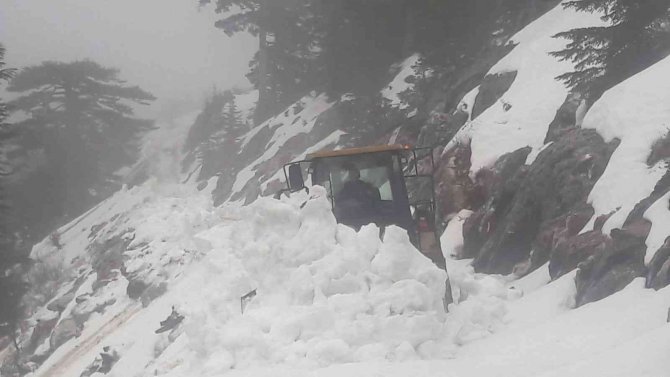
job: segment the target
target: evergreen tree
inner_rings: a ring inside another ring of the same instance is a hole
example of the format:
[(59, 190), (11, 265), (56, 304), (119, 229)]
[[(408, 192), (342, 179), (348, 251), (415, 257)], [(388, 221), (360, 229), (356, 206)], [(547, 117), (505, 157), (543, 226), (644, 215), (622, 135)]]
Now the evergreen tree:
[[(17, 352), (16, 362), (18, 368), (19, 352), (16, 329), (21, 316), (21, 299), (26, 290), (26, 285), (22, 282), (20, 273), (21, 265), (27, 262), (22, 256), (20, 249), (10, 231), (10, 208), (5, 196), (4, 188), (6, 177), (11, 169), (3, 160), (0, 170), (0, 180), (2, 180), (0, 187), (0, 338), (7, 336), (12, 339)], [(8, 125), (4, 124), (7, 114), (6, 105), (0, 100), (0, 142), (4, 148), (12, 135), (7, 130)], [(4, 46), (0, 45), (0, 81), (8, 81), (12, 76), (15, 70), (5, 68), (4, 56), (5, 52)]]
[(601, 19), (607, 23), (605, 26), (578, 28), (556, 34), (555, 37), (564, 38), (570, 40), (565, 49), (551, 53), (560, 60), (569, 60), (575, 63), (576, 70), (557, 77), (570, 88), (586, 95), (593, 101), (609, 88), (630, 76), (646, 68), (666, 56), (670, 50), (670, 29), (667, 24), (670, 20), (670, 0), (581, 0), (564, 2), (564, 7), (587, 12), (597, 12), (602, 14)]
[(155, 97), (136, 86), (127, 86), (118, 78), (119, 70), (103, 67), (94, 62), (86, 60), (69, 63), (48, 62), (25, 68), (16, 75), (7, 90), (21, 94), (9, 104), (13, 111), (21, 112), (26, 116), (25, 120), (15, 125), (23, 154), (14, 158), (27, 161), (30, 169), (14, 189), (26, 225), (42, 224), (42, 228), (37, 237), (44, 236), (44, 230), (51, 228), (59, 221), (70, 219), (104, 198), (120, 185), (115, 172), (120, 168), (131, 164), (136, 160), (139, 149), (139, 136), (154, 126), (151, 121), (134, 118), (132, 104), (148, 104)]
[[(255, 124), (260, 123), (299, 98), (308, 90), (312, 78), (316, 76), (314, 61), (318, 49), (314, 34), (318, 20), (315, 10), (316, 1), (310, 0), (200, 0), (201, 5), (215, 3), (217, 13), (227, 14), (224, 18), (216, 22), (215, 26), (221, 29), (229, 36), (239, 32), (248, 32), (258, 37), (259, 49), (250, 64), (251, 70), (247, 77), (259, 92), (259, 97), (254, 116)], [(228, 13), (236, 9), (233, 14)]]
[(231, 90), (221, 92), (215, 92), (207, 101), (202, 111), (191, 128), (184, 147), (198, 160), (201, 167), (199, 178), (206, 179), (216, 174), (226, 175), (232, 172), (239, 164), (240, 143), (239, 139), (248, 131), (248, 127), (243, 120), (235, 102), (235, 97)]
[[(8, 68), (4, 68), (5, 64), (4, 58), (5, 50), (4, 46), (0, 43), (0, 81), (7, 81), (11, 78), (15, 71), (14, 69)], [(0, 126), (2, 126), (4, 121), (8, 115), (8, 110), (6, 105), (0, 98)]]

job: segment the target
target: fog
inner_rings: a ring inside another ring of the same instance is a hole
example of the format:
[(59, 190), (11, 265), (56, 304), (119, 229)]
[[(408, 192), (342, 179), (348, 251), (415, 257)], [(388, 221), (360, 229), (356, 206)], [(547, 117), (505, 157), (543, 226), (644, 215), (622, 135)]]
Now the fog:
[(190, 111), (199, 107), (205, 94), (215, 86), (220, 89), (250, 86), (245, 74), (248, 70), (248, 63), (257, 46), (251, 36), (239, 34), (231, 39), (213, 25), (217, 17), (212, 8), (199, 9), (198, 0), (0, 0), (0, 41), (7, 49), (6, 59), (8, 67), (21, 67), (37, 64), (45, 60), (70, 61), (89, 58), (105, 66), (119, 68), (123, 79), (153, 93), (158, 99), (153, 105), (138, 112), (143, 116), (158, 117), (176, 116), (181, 111)]

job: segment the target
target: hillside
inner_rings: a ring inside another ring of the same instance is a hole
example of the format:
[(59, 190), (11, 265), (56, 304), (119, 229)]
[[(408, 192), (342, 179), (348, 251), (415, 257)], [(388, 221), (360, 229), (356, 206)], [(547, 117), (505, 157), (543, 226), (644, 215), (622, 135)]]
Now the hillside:
[[(575, 67), (548, 54), (565, 47), (566, 41), (552, 36), (569, 29), (603, 24), (598, 15), (567, 9), (557, 4), (517, 31), (503, 28), (477, 56), (479, 62), (462, 67), (460, 83), (430, 91), (429, 107), (420, 108), (403, 101), (423, 88), (414, 69), (422, 57), (417, 52), (396, 63), (388, 73), (388, 84), (378, 90), (383, 112), (359, 119), (362, 97), (350, 94), (335, 97), (314, 91), (225, 144), (240, 149), (231, 163), (226, 149), (197, 149), (216, 137), (218, 128), (205, 111), (177, 122), (193, 124), (187, 137), (183, 127), (157, 136), (129, 177), (154, 176), (145, 181), (133, 179), (120, 191), (63, 228), (34, 247), (28, 317), (22, 324), (20, 341), (30, 376), (79, 376), (102, 362), (100, 354), (113, 355), (107, 376), (370, 376), (405, 376), (441, 374), (448, 376), (665, 376), (668, 372), (667, 351), (670, 347), (670, 99), (670, 56), (612, 87), (592, 105), (554, 79)], [(282, 165), (317, 150), (397, 142), (434, 146), (442, 246), (455, 303), (443, 307), (445, 273), (412, 247), (405, 232), (392, 226), (382, 236), (374, 224), (357, 231), (336, 223), (324, 190), (320, 187), (277, 199), (271, 198), (283, 185)], [(233, 96), (241, 118), (250, 121), (255, 91)], [(178, 326), (156, 333), (173, 310), (184, 317)], [(9, 366), (13, 349), (6, 344), (0, 356)], [(368, 134), (355, 131), (362, 124), (374, 126)], [(183, 139), (195, 141), (181, 153)]]

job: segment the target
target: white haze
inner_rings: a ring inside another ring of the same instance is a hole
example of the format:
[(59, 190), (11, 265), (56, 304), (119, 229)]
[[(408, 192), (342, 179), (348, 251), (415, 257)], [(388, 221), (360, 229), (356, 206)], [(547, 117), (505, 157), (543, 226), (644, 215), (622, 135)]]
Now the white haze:
[(198, 0), (0, 0), (0, 42), (7, 48), (6, 61), (9, 67), (21, 67), (37, 64), (45, 60), (70, 61), (89, 58), (103, 65), (120, 68), (122, 78), (151, 92), (160, 99), (150, 107), (139, 112), (144, 116), (173, 117), (200, 105), (205, 94), (215, 87), (221, 89), (250, 86), (245, 76), (248, 69), (248, 62), (256, 48), (253, 37), (240, 33), (231, 39), (213, 25), (217, 17), (212, 8), (198, 9)]

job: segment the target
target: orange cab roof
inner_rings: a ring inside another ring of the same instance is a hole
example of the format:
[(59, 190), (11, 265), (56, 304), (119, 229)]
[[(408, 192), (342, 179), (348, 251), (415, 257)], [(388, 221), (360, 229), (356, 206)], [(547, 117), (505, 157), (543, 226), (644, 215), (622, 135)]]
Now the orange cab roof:
[(411, 149), (410, 145), (393, 144), (389, 145), (380, 145), (336, 150), (321, 151), (308, 154), (306, 159), (310, 160), (316, 158), (332, 157), (347, 156), (359, 154), (374, 153), (378, 152), (393, 151)]

